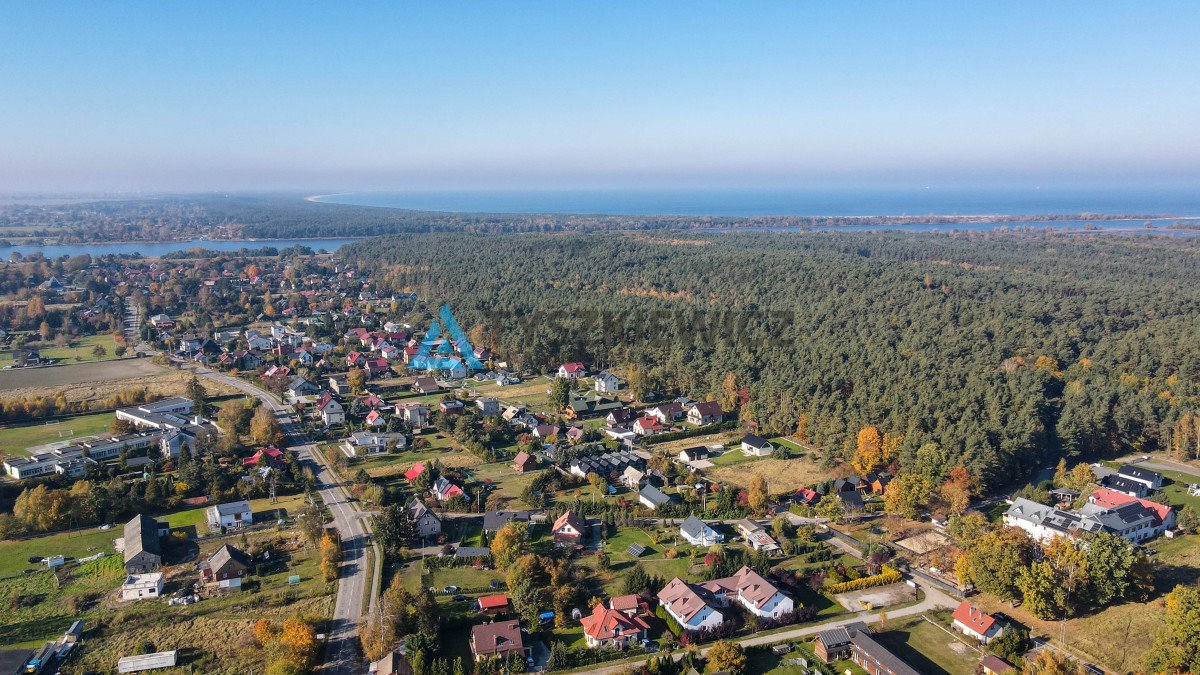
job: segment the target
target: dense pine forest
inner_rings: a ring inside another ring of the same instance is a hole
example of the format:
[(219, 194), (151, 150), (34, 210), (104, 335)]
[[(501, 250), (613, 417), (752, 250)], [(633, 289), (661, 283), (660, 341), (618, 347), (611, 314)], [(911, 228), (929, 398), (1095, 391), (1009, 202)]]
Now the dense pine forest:
[(342, 249), (384, 290), (416, 292), (431, 305), (447, 301), (474, 336), (520, 367), (547, 370), (564, 361), (583, 360), (592, 368), (613, 367), (659, 391), (738, 402), (742, 418), (771, 433), (797, 433), (830, 457), (849, 457), (859, 428), (869, 425), (903, 437), (899, 463), (905, 467), (932, 462), (947, 470), (960, 460), (989, 487), (1010, 483), (1056, 461), (1058, 456), (1088, 457), (1196, 442), (1183, 431), (1200, 399), (1200, 242), (1159, 237), (1090, 237), (966, 236), (827, 233), (476, 235), (451, 234), (399, 235), (367, 240)]

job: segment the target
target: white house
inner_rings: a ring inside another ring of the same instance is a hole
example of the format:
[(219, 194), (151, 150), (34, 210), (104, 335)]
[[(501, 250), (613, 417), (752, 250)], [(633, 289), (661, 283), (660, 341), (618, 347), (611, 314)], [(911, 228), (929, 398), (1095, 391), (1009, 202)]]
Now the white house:
[(481, 397), (474, 400), (475, 404), (480, 413), (485, 416), (496, 415), (500, 413), (500, 404), (498, 399), (494, 397)]
[(724, 622), (724, 615), (715, 607), (721, 603), (711, 593), (701, 587), (689, 584), (675, 577), (658, 594), (659, 603), (664, 609), (684, 630), (693, 631), (715, 628)]
[(316, 407), (324, 425), (328, 427), (339, 424), (344, 424), (345, 420), (345, 413), (342, 405), (327, 392), (317, 402)]
[(441, 533), (441, 522), (437, 515), (420, 500), (415, 495), (406, 508), (413, 523), (415, 532), (418, 537), (425, 538), (436, 536)]
[(692, 514), (680, 525), (680, 532), (682, 537), (694, 546), (705, 548), (724, 541), (724, 535), (714, 529)]
[(247, 500), (239, 501), (211, 506), (206, 509), (206, 514), (210, 530), (219, 531), (223, 528), (227, 529), (235, 529), (249, 526), (253, 524), (253, 513)]
[(743, 438), (740, 445), (742, 453), (747, 456), (754, 456), (758, 457), (765, 456), (772, 454), (774, 449), (772, 445), (766, 440), (754, 434), (750, 434)]
[(1150, 491), (1161, 489), (1163, 485), (1163, 476), (1159, 473), (1152, 470), (1132, 465), (1124, 465), (1118, 470), (1117, 474), (1123, 478), (1141, 483)]
[(389, 444), (394, 444), (397, 449), (402, 450), (406, 447), (406, 439), (403, 434), (395, 433), (382, 433), (366, 431), (355, 432), (341, 444), (341, 449), (346, 456), (352, 458), (367, 455), (384, 453), (388, 451)]
[(963, 600), (952, 614), (952, 625), (955, 630), (982, 643), (987, 644), (1001, 633), (1002, 627), (995, 618)]
[(688, 422), (694, 425), (699, 426), (722, 422), (724, 419), (724, 413), (719, 402), (713, 401), (694, 404), (687, 412), (687, 418)]
[(567, 363), (561, 365), (556, 374), (557, 378), (578, 379), (585, 377), (586, 373), (586, 369), (583, 363), (579, 362)]
[(121, 587), (121, 600), (126, 601), (134, 601), (151, 598), (160, 598), (163, 588), (163, 576), (161, 572), (127, 575)]
[(718, 598), (723, 598), (725, 603), (736, 601), (757, 617), (774, 619), (791, 612), (795, 609), (794, 601), (771, 583), (747, 566), (743, 566), (733, 576), (716, 579), (700, 585)]
[(601, 393), (613, 393), (619, 391), (620, 387), (619, 379), (615, 375), (608, 371), (603, 371), (594, 377), (594, 391)]

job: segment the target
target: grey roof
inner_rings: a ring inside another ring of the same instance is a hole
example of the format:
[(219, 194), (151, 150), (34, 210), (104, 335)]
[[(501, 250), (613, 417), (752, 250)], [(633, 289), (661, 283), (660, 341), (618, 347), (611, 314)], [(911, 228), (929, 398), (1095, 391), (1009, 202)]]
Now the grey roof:
[(1129, 465), (1124, 465), (1118, 469), (1118, 475), (1150, 481), (1158, 481), (1163, 477), (1157, 472), (1137, 466)]
[(143, 552), (161, 556), (161, 548), (158, 533), (158, 522), (153, 518), (140, 514), (126, 523), (124, 530), (124, 553), (126, 562)]
[(680, 526), (681, 532), (692, 537), (701, 537), (706, 527), (705, 523), (700, 519), (694, 515), (690, 515)]
[(670, 497), (654, 486), (646, 485), (639, 491), (639, 496), (644, 498), (656, 507), (667, 504), (671, 501)]
[(491, 555), (491, 550), (487, 547), (458, 547), (454, 553), (454, 557), (461, 558), (482, 557)]
[(857, 650), (869, 655), (878, 663), (883, 666), (893, 675), (921, 675), (914, 669), (885, 647), (879, 643), (866, 631), (858, 630), (852, 635), (850, 640)]
[(483, 526), (484, 532), (492, 532), (496, 531), (509, 522), (528, 522), (533, 511), (489, 511), (484, 513)]
[(827, 648), (839, 645), (849, 644), (850, 640), (850, 635), (845, 627), (838, 627), (822, 631), (817, 634), (817, 637)]
[(1100, 482), (1101, 485), (1117, 491), (1139, 495), (1143, 494), (1146, 490), (1146, 485), (1139, 481), (1119, 475), (1110, 475), (1103, 478)]
[(207, 564), (210, 569), (219, 570), (232, 561), (243, 568), (248, 569), (252, 563), (250, 557), (242, 551), (228, 544), (224, 544), (208, 558)]
[(220, 516), (233, 515), (252, 511), (247, 500), (240, 501), (221, 504), (214, 506)]

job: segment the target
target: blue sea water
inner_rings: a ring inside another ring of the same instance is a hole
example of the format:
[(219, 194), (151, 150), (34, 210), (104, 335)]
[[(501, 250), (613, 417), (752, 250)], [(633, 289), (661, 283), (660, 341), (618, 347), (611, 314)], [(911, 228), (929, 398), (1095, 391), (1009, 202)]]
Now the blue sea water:
[(449, 212), (718, 216), (792, 215), (797, 216), (874, 216), (1079, 214), (1083, 213), (1188, 216), (1200, 215), (1200, 188), (1146, 189), (980, 189), (919, 187), (910, 189), (700, 190), (602, 190), (365, 192), (320, 196), (318, 202)]

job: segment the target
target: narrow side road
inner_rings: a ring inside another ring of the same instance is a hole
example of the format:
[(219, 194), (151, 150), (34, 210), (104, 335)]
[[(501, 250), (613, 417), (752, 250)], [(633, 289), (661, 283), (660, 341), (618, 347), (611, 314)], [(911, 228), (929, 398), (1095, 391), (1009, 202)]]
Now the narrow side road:
[(321, 458), (288, 408), (272, 394), (240, 379), (197, 367), (195, 374), (235, 388), (257, 398), (274, 412), (288, 440), (288, 450), (295, 453), (298, 460), (315, 474), (318, 495), (331, 512), (334, 526), (342, 539), (343, 559), (339, 571), (338, 589), (322, 672), (334, 675), (358, 675), (366, 670), (360, 659), (357, 642), (357, 627), (363, 612), (363, 600), (370, 594), (370, 606), (374, 607), (376, 600), (371, 580), (373, 571), (367, 564), (369, 524), (355, 502), (350, 501), (347, 494)]

